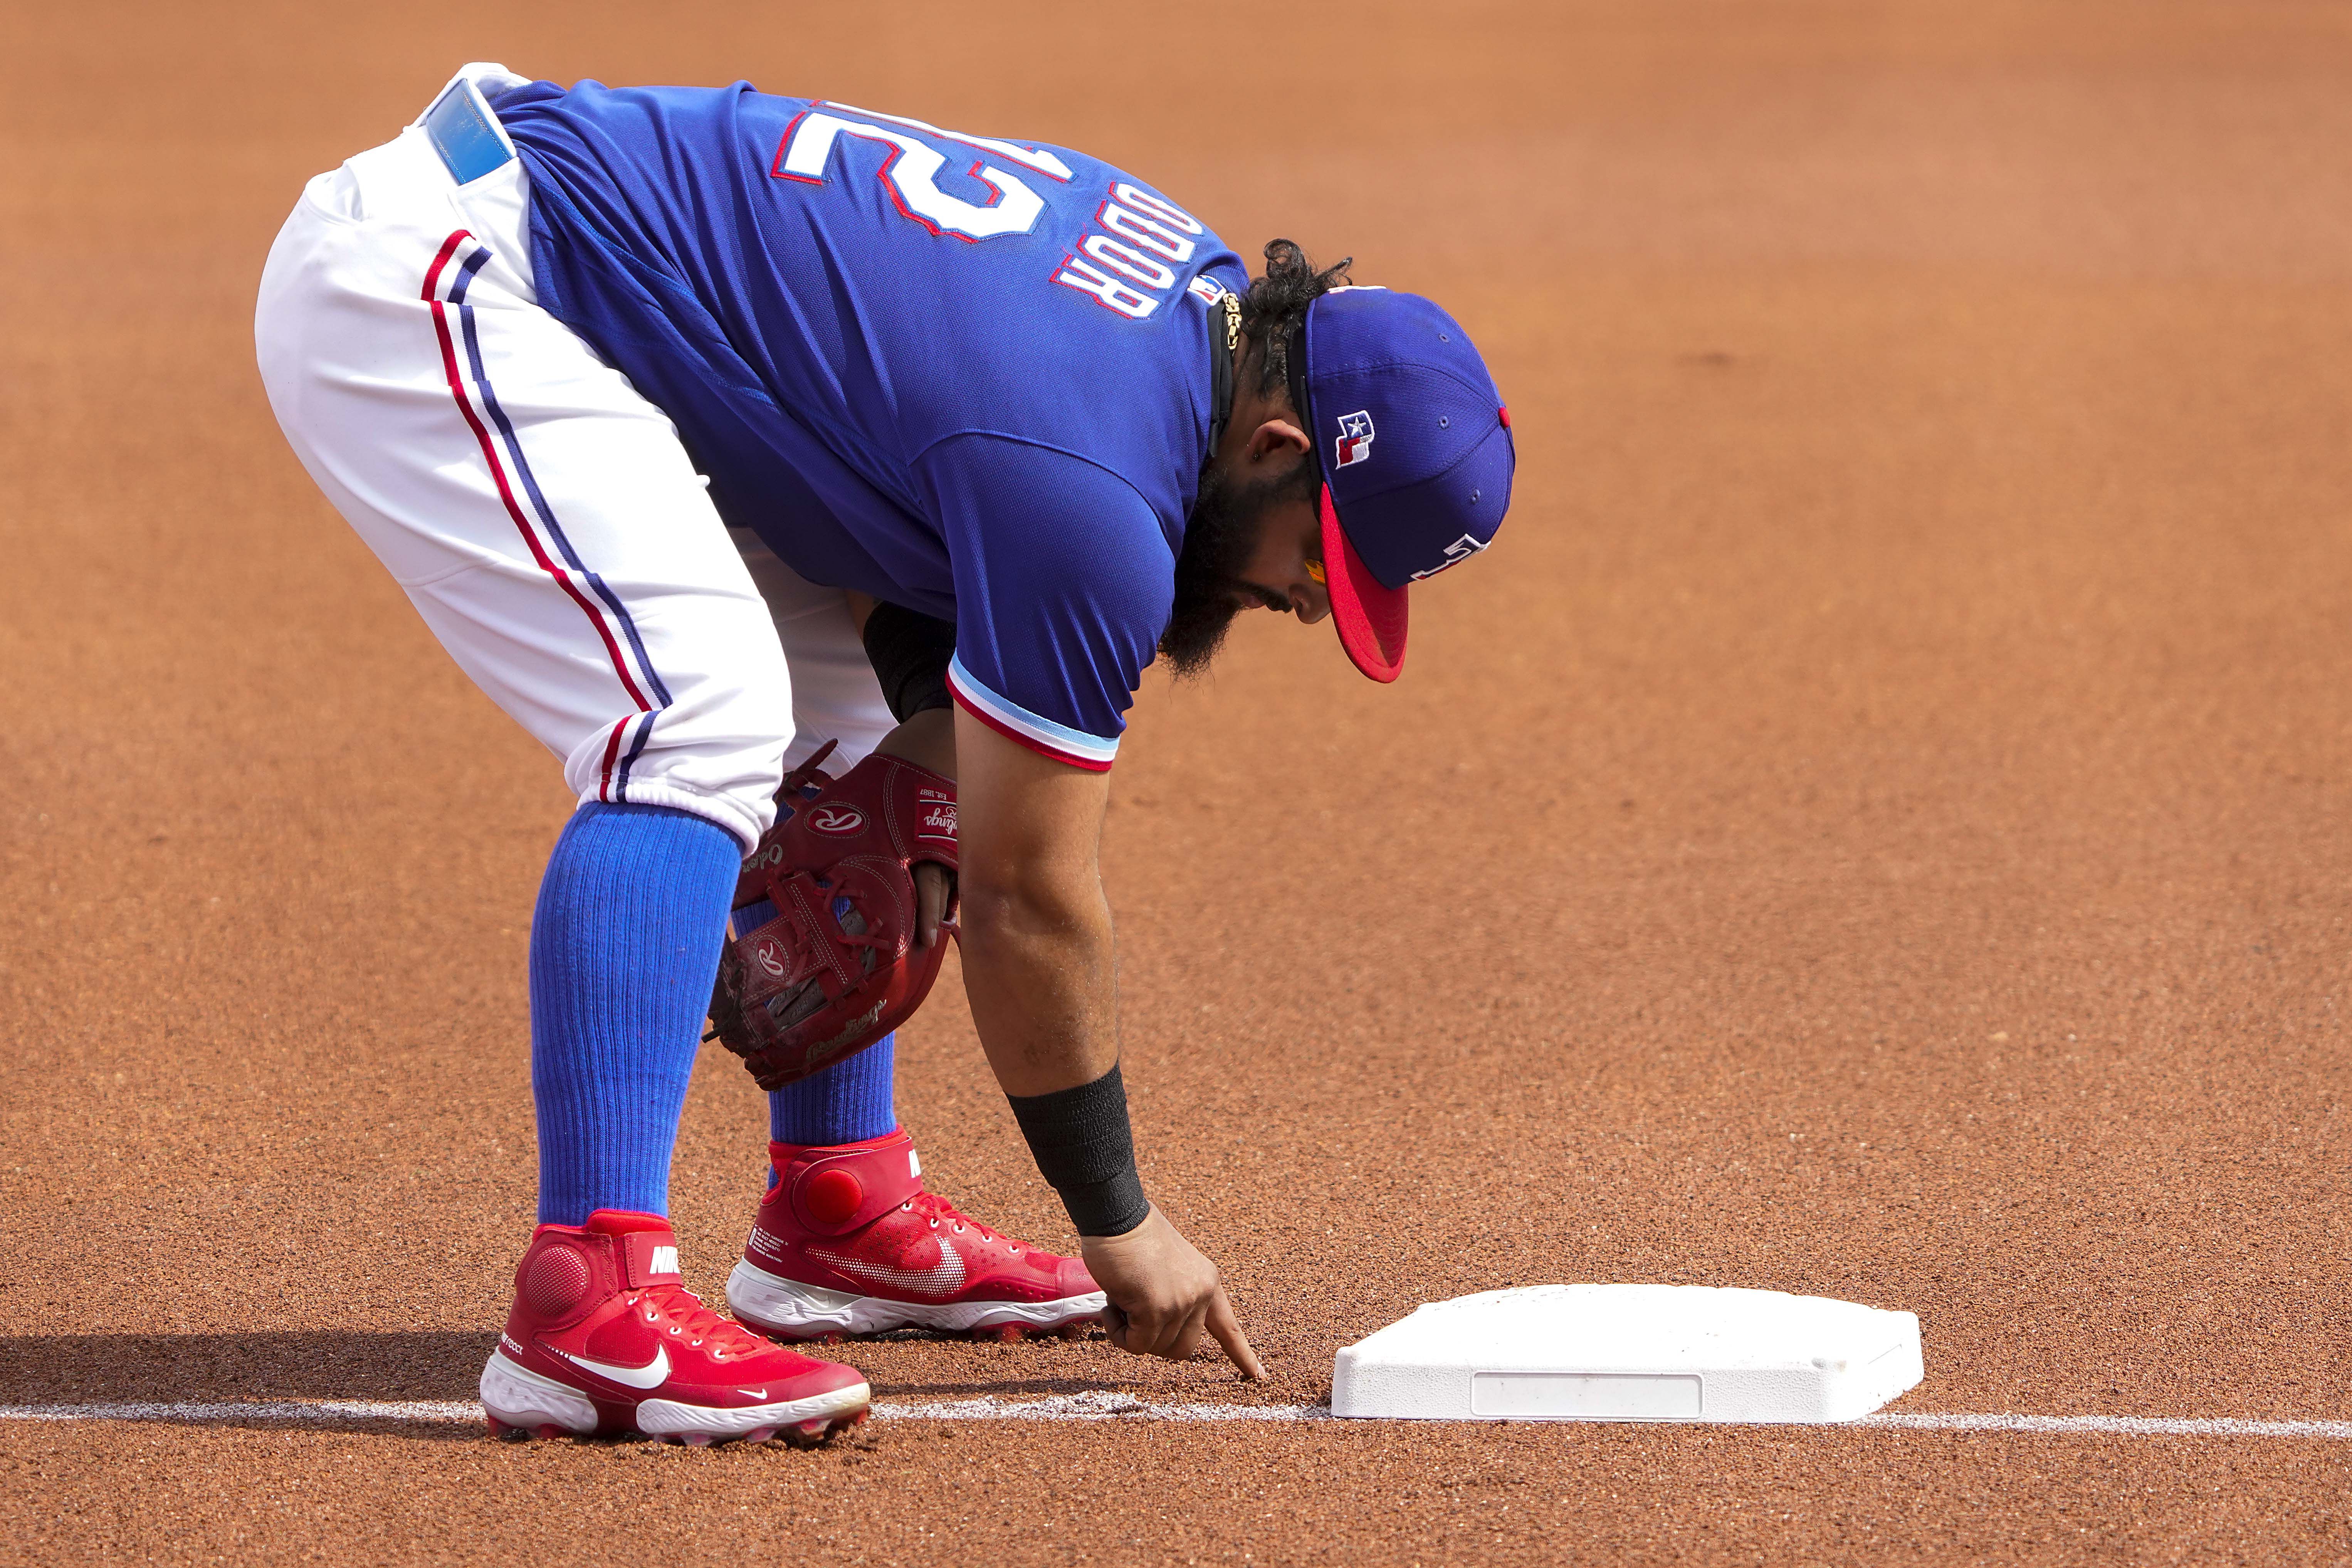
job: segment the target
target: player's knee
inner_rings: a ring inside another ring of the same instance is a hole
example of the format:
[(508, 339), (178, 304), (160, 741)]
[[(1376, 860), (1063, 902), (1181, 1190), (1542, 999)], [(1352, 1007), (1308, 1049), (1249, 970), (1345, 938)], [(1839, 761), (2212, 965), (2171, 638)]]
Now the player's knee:
[(791, 695), (780, 669), (774, 681), (729, 681), (709, 679), (672, 685), (667, 705), (618, 721), (573, 753), (571, 771), (583, 799), (672, 805), (706, 816), (735, 833), (748, 850), (773, 821), (774, 797), (782, 781), (785, 751), (793, 733)]

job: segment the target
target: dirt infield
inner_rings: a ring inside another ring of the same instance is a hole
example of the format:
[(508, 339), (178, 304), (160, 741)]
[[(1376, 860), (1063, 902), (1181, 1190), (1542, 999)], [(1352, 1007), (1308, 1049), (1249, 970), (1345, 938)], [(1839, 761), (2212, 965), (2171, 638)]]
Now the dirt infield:
[[(1122, 936), (1128, 1073), (1151, 1191), (1228, 1272), (1274, 1383), (1123, 1358), (1103, 1342), (1008, 1347), (904, 1338), (854, 1349), (887, 1402), (1115, 1394), (1157, 1402), (1315, 1405), (1340, 1346), (1429, 1299), (1549, 1279), (1667, 1280), (1804, 1290), (1917, 1311), (1929, 1374), (1901, 1412), (2352, 1419), (2352, 22), (2318, 4), (1363, 5), (1239, 16), (1055, 7), (127, 6), (100, 2), (22, 16), (0, 57), (0, 661), (16, 691), (15, 793), (1, 803), (0, 1405), (468, 1400), (532, 1215), (523, 949), (535, 880), (568, 806), (555, 766), (467, 684), (283, 446), (252, 369), (250, 301), (268, 240), (306, 176), (392, 133), (468, 58), (559, 79), (754, 82), (1099, 152), (1177, 194), (1244, 251), (1276, 233), (1446, 302), (1487, 350), (1520, 437), (1517, 505), (1491, 559), (1419, 595), (1413, 664), (1392, 689), (1359, 680), (1326, 633), (1249, 624), (1211, 684), (1149, 683), (1115, 776), (1108, 867)], [(634, 1553), (864, 1561), (2341, 1561), (2352, 1554), (2352, 1440), (2127, 1433), (883, 1419), (826, 1452), (493, 1444), (454, 1420), (0, 1420), (0, 1559), (590, 1561)], [(1042, 1244), (1067, 1241), (948, 984), (902, 1042), (900, 1105), (940, 1191)], [(740, 1070), (706, 1052), (679, 1145), (675, 1205), (690, 1282), (715, 1296), (757, 1198), (765, 1121)]]

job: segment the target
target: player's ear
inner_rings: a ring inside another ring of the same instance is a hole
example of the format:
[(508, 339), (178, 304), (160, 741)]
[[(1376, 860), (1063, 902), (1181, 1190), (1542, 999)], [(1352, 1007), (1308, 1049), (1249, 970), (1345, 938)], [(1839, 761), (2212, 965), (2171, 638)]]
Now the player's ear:
[(1253, 432), (1245, 450), (1248, 459), (1254, 463), (1279, 459), (1291, 455), (1304, 456), (1310, 450), (1311, 438), (1289, 418), (1271, 417), (1260, 424)]

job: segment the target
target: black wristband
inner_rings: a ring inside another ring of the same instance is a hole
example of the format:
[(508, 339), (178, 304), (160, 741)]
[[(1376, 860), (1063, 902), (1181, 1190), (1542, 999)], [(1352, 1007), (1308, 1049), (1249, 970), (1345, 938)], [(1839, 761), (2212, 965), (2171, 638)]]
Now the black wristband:
[(887, 602), (877, 602), (866, 621), (861, 640), (892, 715), (902, 723), (922, 711), (951, 705), (946, 681), (947, 668), (955, 650), (955, 625)]
[(1133, 1230), (1148, 1217), (1150, 1209), (1138, 1173), (1120, 1068), (1116, 1065), (1102, 1078), (1082, 1086), (1037, 1096), (1007, 1098), (1043, 1177), (1057, 1191), (1080, 1237), (1113, 1237)]

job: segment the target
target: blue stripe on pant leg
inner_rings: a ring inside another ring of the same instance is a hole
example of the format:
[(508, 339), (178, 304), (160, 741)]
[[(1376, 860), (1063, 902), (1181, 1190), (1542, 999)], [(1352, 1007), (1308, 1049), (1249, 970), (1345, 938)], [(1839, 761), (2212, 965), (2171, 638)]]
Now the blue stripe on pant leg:
[(657, 707), (668, 707), (674, 700), (651, 661), (633, 617), (621, 600), (598, 574), (587, 569), (547, 500), (522, 450), (518, 435), (503, 409), (488, 377), (478, 341), (474, 308), (464, 300), (473, 277), (491, 255), (485, 246), (467, 256), (454, 281), (448, 299), (459, 308), (461, 331), (476, 386), (484, 406), (497, 428), (531, 506), (568, 565), (580, 574), (617, 620), (643, 675), (652, 689)]
[(636, 723), (634, 739), (621, 763), (614, 793), (616, 800), (625, 803), (633, 768), (642, 754), (649, 739), (651, 731), (663, 710), (656, 710), (645, 714)]

